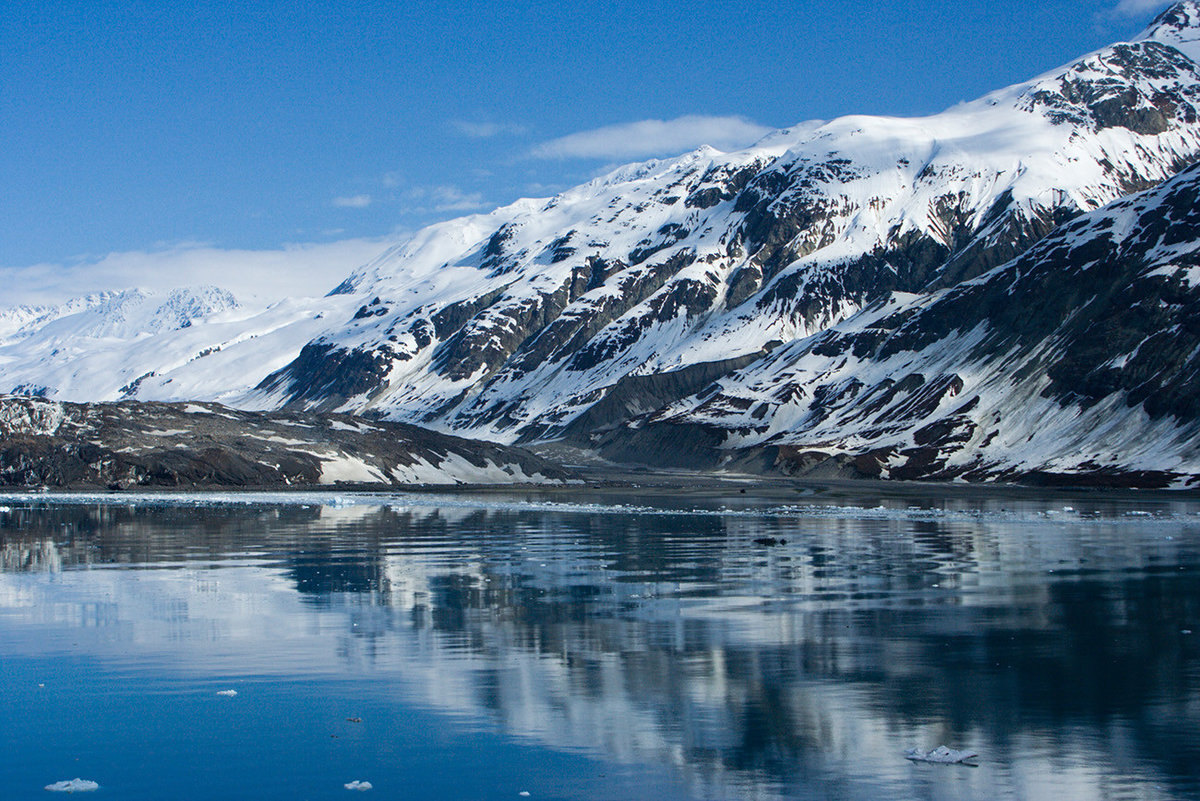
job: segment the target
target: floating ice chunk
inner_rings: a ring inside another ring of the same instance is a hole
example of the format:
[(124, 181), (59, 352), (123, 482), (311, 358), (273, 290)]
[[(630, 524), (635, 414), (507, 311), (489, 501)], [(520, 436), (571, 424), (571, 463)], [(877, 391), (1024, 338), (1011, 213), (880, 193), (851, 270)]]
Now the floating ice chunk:
[(969, 750), (953, 750), (943, 745), (931, 751), (922, 751), (916, 748), (911, 748), (906, 751), (906, 758), (910, 760), (945, 764), (964, 763), (979, 756), (976, 752)]
[(366, 791), (374, 788), (369, 781), (362, 781), (356, 780), (348, 783), (344, 784), (344, 788), (348, 790)]
[(94, 791), (99, 789), (99, 784), (93, 781), (76, 778), (74, 779), (61, 781), (45, 786), (45, 790), (53, 792), (64, 792), (69, 793)]
[(219, 691), (215, 694), (219, 696), (233, 697), (238, 694), (236, 690), (230, 689), (228, 690)]

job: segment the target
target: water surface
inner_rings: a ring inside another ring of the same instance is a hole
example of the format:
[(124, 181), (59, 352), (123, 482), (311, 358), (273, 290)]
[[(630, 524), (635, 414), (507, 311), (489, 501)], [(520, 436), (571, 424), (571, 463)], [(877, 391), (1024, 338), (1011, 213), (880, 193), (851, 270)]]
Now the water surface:
[[(0, 676), (6, 700), (0, 732), (0, 787), (6, 797), (40, 796), (43, 785), (78, 776), (100, 782), (102, 796), (118, 798), (345, 798), (350, 780), (370, 780), (380, 798), (711, 799), (1200, 798), (1200, 638), (1200, 505), (1158, 497), (1054, 496), (757, 497), (754, 493), (655, 493), (627, 497), (239, 495), (213, 496), (0, 496)], [(904, 759), (905, 748), (976, 749), (979, 767), (918, 764)]]

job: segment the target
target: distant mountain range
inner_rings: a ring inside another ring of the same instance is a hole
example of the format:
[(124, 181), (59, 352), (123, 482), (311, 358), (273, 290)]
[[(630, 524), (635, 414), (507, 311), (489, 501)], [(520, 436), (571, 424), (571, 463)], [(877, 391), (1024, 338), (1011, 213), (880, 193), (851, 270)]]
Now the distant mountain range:
[(1135, 41), (1112, 45), (1029, 81), (923, 119), (852, 117), (777, 131), (747, 150), (724, 154), (707, 147), (677, 158), (628, 166), (549, 200), (524, 200), (496, 211), (431, 226), (348, 276), (325, 298), (291, 300), (252, 314), (219, 289), (179, 290), (168, 298), (114, 292), (62, 308), (0, 312), (0, 391), (64, 400), (216, 401), (242, 409), (339, 412), (410, 423), (476, 439), (528, 445), (557, 441), (623, 462), (682, 467), (918, 479), (1013, 480), (1179, 487), (1200, 484), (1200, 397), (1196, 366), (1200, 342), (1197, 200), (1200, 152), (1200, 2), (1189, 0), (1167, 10)]

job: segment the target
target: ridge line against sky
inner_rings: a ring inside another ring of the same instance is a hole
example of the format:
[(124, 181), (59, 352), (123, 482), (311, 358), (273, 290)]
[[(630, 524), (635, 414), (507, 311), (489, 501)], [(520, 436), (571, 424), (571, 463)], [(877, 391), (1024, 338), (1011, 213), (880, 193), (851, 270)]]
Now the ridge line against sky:
[(300, 10), (271, 0), (219, 0), (197, 9), (109, 0), (46, 2), (15, 0), (0, 17), (0, 86), (0, 167), (7, 203), (0, 221), (0, 306), (58, 302), (95, 290), (213, 283), (265, 301), (279, 296), (280, 274), (292, 294), (324, 294), (355, 268), (421, 225), (563, 191), (625, 162), (682, 153), (704, 144), (731, 151), (801, 120), (859, 114), (928, 115), (1055, 67), (1106, 44), (1134, 37), (1169, 3), (1152, 0), (1018, 0), (1002, 5), (974, 0), (911, 2), (763, 2), (753, 9), (727, 2), (523, 4), (499, 2), (313, 3)]

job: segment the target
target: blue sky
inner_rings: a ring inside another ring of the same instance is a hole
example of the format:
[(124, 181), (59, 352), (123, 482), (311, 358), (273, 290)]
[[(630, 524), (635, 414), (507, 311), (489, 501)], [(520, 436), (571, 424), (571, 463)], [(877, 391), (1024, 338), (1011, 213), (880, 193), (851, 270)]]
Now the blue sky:
[(609, 2), (283, 2), (214, 0), (194, 5), (153, 0), (10, 0), (0, 17), (0, 98), (0, 274), (9, 276), (10, 303), (62, 294), (54, 276), (72, 274), (71, 287), (122, 281), (122, 270), (168, 269), (179, 253), (202, 273), (205, 254), (254, 269), (282, 253), (301, 254), (305, 269), (331, 263), (330, 286), (386, 239), (428, 222), (495, 207), (523, 196), (544, 196), (589, 179), (609, 165), (685, 151), (703, 142), (727, 149), (749, 143), (767, 129), (852, 113), (907, 115), (928, 114), (1044, 71), (1104, 44), (1133, 36), (1167, 3), (1150, 0), (935, 0), (923, 3), (816, 0)]

